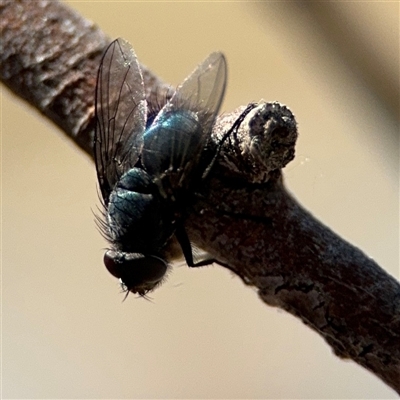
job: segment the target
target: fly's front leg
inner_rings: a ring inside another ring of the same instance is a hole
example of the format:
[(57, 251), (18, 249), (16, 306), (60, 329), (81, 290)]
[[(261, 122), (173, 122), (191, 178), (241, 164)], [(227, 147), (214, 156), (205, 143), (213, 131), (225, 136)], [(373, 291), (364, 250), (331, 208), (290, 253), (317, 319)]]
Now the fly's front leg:
[(181, 247), (186, 262), (189, 267), (199, 267), (209, 265), (217, 261), (213, 259), (206, 259), (195, 263), (193, 259), (193, 255), (192, 248), (190, 241), (183, 224), (179, 224), (176, 230), (175, 235)]

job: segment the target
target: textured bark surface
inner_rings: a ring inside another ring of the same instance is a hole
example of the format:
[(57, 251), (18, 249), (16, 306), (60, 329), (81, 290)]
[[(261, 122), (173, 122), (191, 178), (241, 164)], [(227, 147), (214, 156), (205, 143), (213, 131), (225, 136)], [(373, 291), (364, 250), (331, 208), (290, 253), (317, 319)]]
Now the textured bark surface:
[[(276, 103), (257, 105), (245, 118), (237, 134), (226, 141), (206, 192), (195, 204), (186, 225), (191, 240), (208, 252), (221, 264), (233, 271), (247, 284), (257, 287), (261, 298), (265, 303), (282, 308), (295, 315), (320, 334), (340, 357), (352, 359), (378, 376), (394, 389), (400, 392), (400, 284), (361, 251), (340, 238), (301, 207), (286, 190), (282, 181), (281, 169), (293, 158), (297, 132), (294, 117), (287, 108)], [(0, 3), (2, 50), (0, 56), (0, 72), (3, 83), (42, 112), (92, 157), (92, 148), (94, 121), (94, 92), (97, 70), (102, 52), (110, 41), (97, 27), (57, 1), (4, 0)], [(152, 102), (169, 88), (145, 68), (143, 72), (148, 101)], [(212, 137), (217, 141), (232, 125), (241, 114), (243, 108), (218, 119)]]

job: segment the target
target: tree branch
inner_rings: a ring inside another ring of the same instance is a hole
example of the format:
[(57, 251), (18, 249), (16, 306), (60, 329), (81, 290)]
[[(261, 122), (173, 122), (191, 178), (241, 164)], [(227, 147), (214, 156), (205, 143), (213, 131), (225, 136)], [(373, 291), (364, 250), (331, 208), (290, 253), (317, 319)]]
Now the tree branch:
[[(261, 298), (265, 303), (282, 308), (299, 318), (322, 336), (338, 356), (352, 359), (375, 374), (400, 393), (400, 284), (362, 252), (340, 238), (301, 207), (284, 187), (281, 170), (293, 157), (297, 132), (294, 117), (287, 108), (277, 103), (259, 103), (244, 119), (236, 136), (232, 135), (226, 142), (211, 177), (207, 193), (196, 202), (186, 223), (191, 240), (240, 277), (247, 284), (257, 287)], [(91, 157), (94, 125), (94, 92), (97, 70), (102, 52), (110, 40), (97, 27), (57, 1), (3, 0), (0, 6), (2, 47), (0, 58), (1, 80), (13, 91), (42, 112)], [(167, 92), (169, 87), (143, 66), (147, 100), (153, 104), (159, 95)], [(241, 108), (218, 119), (213, 131), (213, 138), (217, 141), (232, 125), (245, 109)]]

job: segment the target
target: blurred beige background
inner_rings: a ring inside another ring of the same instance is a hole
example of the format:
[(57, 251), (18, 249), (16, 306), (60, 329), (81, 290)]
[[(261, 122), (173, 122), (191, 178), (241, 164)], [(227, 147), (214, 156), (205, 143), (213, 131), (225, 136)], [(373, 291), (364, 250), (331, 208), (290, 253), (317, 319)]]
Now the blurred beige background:
[[(92, 212), (98, 203), (94, 165), (50, 123), (3, 88), (2, 93), (2, 334), (3, 398), (292, 398), (334, 399), (345, 398), (396, 398), (396, 394), (373, 375), (353, 363), (337, 359), (321, 338), (292, 316), (262, 304), (255, 292), (219, 265), (190, 271), (184, 264), (175, 266), (166, 283), (152, 294), (152, 302), (130, 296), (123, 304), (118, 283), (101, 264), (105, 242), (96, 229)], [(398, 132), (399, 2), (304, 3), (178, 2), (158, 3), (68, 1), (71, 6), (96, 23), (112, 37), (122, 36), (132, 43), (141, 61), (175, 86), (213, 50), (222, 50), (228, 58), (229, 79), (223, 112), (260, 99), (285, 103), (296, 115), (300, 133), (295, 160), (285, 168), (286, 183), (300, 202), (328, 226), (372, 257), (391, 274), (399, 278), (399, 145)]]

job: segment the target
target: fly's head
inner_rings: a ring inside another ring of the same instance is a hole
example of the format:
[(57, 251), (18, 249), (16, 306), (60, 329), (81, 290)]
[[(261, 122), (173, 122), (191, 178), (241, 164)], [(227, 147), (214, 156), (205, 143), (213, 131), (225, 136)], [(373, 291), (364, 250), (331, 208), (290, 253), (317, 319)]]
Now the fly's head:
[(104, 254), (104, 263), (108, 271), (120, 281), (123, 291), (128, 294), (130, 292), (144, 296), (149, 292), (156, 288), (163, 280), (168, 269), (168, 264), (161, 258), (154, 256), (146, 256), (141, 254), (117, 252), (110, 250)]

